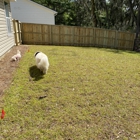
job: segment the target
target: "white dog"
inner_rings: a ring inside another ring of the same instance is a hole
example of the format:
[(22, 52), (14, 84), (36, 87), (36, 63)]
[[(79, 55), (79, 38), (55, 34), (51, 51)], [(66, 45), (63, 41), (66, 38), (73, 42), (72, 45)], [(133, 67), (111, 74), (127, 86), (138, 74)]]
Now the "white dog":
[(36, 52), (34, 56), (35, 56), (36, 64), (37, 68), (41, 70), (43, 73), (44, 74), (46, 74), (47, 70), (48, 72), (49, 64), (48, 58), (44, 53), (40, 52)]
[(11, 61), (15, 61), (20, 59), (21, 57), (21, 53), (18, 49), (17, 51), (17, 54), (13, 56), (12, 55)]

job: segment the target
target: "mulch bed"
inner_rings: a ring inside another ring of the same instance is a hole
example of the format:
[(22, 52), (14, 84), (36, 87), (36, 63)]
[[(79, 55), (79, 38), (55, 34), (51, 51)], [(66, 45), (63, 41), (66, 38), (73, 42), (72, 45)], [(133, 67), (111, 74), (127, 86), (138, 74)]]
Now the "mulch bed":
[[(12, 81), (13, 77), (13, 73), (16, 69), (18, 67), (18, 63), (20, 62), (16, 61), (11, 61), (11, 57), (17, 53), (17, 50), (20, 50), (21, 54), (21, 56), (23, 56), (25, 52), (29, 51), (28, 50), (28, 46), (24, 45), (19, 45), (21, 46), (15, 46), (11, 48), (9, 52), (7, 52), (4, 56), (0, 57), (0, 100), (2, 96), (3, 95), (5, 90), (9, 87)], [(22, 57), (20, 58), (22, 59)]]

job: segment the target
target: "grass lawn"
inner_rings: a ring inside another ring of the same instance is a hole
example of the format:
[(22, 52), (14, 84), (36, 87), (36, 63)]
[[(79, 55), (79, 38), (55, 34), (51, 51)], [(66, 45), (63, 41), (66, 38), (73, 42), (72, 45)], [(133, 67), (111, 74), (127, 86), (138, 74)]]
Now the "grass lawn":
[[(120, 139), (118, 140), (140, 139), (140, 54), (132, 52), (114, 50), (88, 47), (71, 47), (49, 46), (30, 46), (30, 52), (26, 52), (19, 64), (19, 67), (16, 71), (11, 85), (3, 97), (4, 103), (4, 107), (6, 114), (4, 119), (0, 121), (0, 140), (34, 140), (36, 139), (41, 140), (102, 140), (104, 139), (109, 140)], [(39, 50), (47, 54), (49, 58), (50, 65), (48, 73), (46, 75), (42, 75), (35, 65), (34, 53)]]

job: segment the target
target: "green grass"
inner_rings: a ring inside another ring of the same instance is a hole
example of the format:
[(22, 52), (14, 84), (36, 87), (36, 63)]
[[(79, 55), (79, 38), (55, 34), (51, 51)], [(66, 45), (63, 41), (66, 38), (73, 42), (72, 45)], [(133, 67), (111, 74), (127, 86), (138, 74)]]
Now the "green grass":
[[(71, 47), (49, 46), (30, 46), (30, 52), (26, 52), (19, 64), (19, 67), (16, 71), (10, 88), (5, 92), (5, 96), (3, 97), (4, 103), (4, 108), (6, 112), (6, 115), (4, 119), (0, 121), (0, 139), (3, 140), (7, 139), (10, 140), (32, 140), (36, 139), (41, 140), (99, 140), (107, 139), (105, 140), (114, 139), (124, 140), (133, 139), (140, 139), (140, 54), (132, 52), (114, 50), (88, 47)], [(47, 54), (49, 58), (50, 66), (47, 75), (42, 75), (39, 70), (35, 66), (34, 53), (39, 50)]]

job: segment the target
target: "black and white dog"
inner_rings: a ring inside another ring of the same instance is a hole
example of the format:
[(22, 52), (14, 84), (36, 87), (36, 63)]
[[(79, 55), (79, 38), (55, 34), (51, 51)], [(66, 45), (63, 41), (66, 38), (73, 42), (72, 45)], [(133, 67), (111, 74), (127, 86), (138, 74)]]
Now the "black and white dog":
[(41, 70), (43, 73), (44, 74), (46, 74), (48, 70), (49, 66), (49, 63), (47, 55), (43, 54), (45, 53), (39, 52), (37, 52), (33, 55), (35, 56), (36, 64), (37, 68)]

